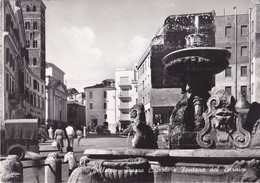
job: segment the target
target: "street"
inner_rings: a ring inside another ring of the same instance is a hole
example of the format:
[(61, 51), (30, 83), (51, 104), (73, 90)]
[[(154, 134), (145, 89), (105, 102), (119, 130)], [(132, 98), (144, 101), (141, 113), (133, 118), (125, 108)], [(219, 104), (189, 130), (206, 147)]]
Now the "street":
[[(81, 139), (79, 147), (77, 144), (77, 139), (74, 139), (74, 152), (76, 153), (78, 162), (82, 156), (84, 152), (87, 148), (103, 149), (110, 148), (131, 148), (131, 142), (132, 138), (131, 136), (128, 140), (128, 137), (123, 135), (119, 135), (117, 136), (113, 134), (109, 135), (88, 134), (87, 138), (85, 139)], [(39, 170), (39, 182), (44, 182), (44, 167), (39, 168), (41, 169), (35, 168), (25, 168), (33, 164), (33, 162), (28, 160), (23, 160), (25, 161), (22, 161), (24, 168), (24, 182), (28, 183), (37, 182), (36, 179), (36, 175)], [(56, 148), (51, 147), (51, 142), (49, 141), (44, 143), (40, 143), (40, 154), (46, 157), (49, 153), (54, 152), (58, 152)], [(67, 182), (69, 177), (68, 176), (68, 164), (62, 164), (62, 182)], [(63, 158), (66, 153), (67, 142), (68, 141), (64, 140), (64, 144), (63, 153), (58, 154), (62, 157), (61, 158), (63, 162)], [(160, 139), (157, 144), (161, 147), (162, 147), (162, 143)], [(40, 164), (44, 164), (44, 160), (42, 160)]]

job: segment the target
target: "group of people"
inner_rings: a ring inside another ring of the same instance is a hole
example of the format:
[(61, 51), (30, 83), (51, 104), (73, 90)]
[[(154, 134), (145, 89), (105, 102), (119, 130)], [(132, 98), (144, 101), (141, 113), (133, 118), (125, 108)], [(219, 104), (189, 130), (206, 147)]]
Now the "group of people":
[(86, 127), (83, 127), (83, 133), (82, 130), (75, 130), (73, 126), (72, 125), (68, 125), (65, 129), (65, 130), (59, 125), (57, 129), (56, 129), (53, 134), (53, 130), (51, 126), (48, 131), (49, 135), (49, 138), (54, 141), (55, 146), (56, 146), (61, 153), (63, 151), (64, 143), (64, 139), (67, 139), (68, 146), (69, 148), (69, 146), (73, 148), (74, 142), (74, 138), (77, 137), (77, 141), (78, 147), (80, 144), (80, 140), (84, 137), (85, 139), (86, 135)]
[(78, 167), (77, 164), (77, 159), (76, 155), (73, 151), (74, 142), (74, 138), (77, 137), (77, 142), (78, 146), (80, 145), (80, 141), (83, 137), (83, 135), (85, 139), (86, 135), (86, 127), (83, 127), (83, 133), (82, 130), (75, 130), (73, 126), (72, 125), (68, 125), (65, 129), (65, 130), (59, 125), (57, 129), (56, 129), (54, 133), (52, 127), (50, 127), (48, 131), (49, 135), (49, 138), (53, 141), (55, 145), (53, 146), (56, 146), (60, 152), (63, 152), (64, 143), (64, 139), (67, 139), (67, 149), (66, 147), (67, 152), (64, 157), (64, 162), (68, 162), (69, 166), (69, 177), (75, 168), (76, 169)]

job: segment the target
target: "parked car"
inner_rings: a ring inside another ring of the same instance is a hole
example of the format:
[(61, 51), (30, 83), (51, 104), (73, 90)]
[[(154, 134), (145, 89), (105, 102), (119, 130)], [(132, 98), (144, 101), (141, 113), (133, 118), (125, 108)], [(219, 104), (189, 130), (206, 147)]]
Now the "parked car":
[(111, 131), (107, 129), (103, 126), (97, 126), (96, 131), (98, 134), (98, 135), (102, 134), (103, 135), (111, 135)]

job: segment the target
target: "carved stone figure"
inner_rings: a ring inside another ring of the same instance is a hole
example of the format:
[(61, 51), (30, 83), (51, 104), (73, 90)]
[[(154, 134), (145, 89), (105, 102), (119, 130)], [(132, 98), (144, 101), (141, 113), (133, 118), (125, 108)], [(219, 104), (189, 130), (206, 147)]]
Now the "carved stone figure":
[(146, 125), (145, 121), (145, 117), (144, 108), (143, 104), (137, 104), (133, 106), (130, 111), (130, 116), (133, 120), (131, 127), (133, 129), (134, 133), (134, 137), (132, 141), (132, 147), (135, 148), (153, 149), (157, 149), (158, 147), (154, 132), (150, 126)]
[(241, 160), (243, 161), (237, 161), (231, 166), (236, 167), (245, 168), (245, 170), (246, 170), (241, 179), (241, 182), (259, 182), (260, 180), (260, 161), (258, 160), (253, 159), (249, 161)]
[(240, 117), (237, 113), (235, 109), (235, 101), (234, 97), (227, 93), (223, 89), (215, 93), (212, 97), (210, 97), (207, 103), (208, 109), (203, 115), (205, 122), (205, 127), (201, 131), (197, 133), (197, 141), (200, 146), (205, 148), (210, 147), (224, 148), (228, 148), (237, 147), (244, 148), (248, 146), (250, 142), (250, 133), (242, 128)]

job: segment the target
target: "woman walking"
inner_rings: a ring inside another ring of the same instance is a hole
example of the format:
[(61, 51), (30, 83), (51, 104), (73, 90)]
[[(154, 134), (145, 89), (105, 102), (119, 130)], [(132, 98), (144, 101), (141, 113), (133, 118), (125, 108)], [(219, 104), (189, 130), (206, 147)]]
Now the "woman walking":
[(65, 139), (65, 134), (63, 129), (62, 129), (60, 125), (59, 124), (58, 130), (57, 128), (54, 135), (54, 139), (55, 139), (57, 143), (57, 147), (60, 152), (61, 152), (62, 154), (64, 145), (63, 142), (64, 137)]

